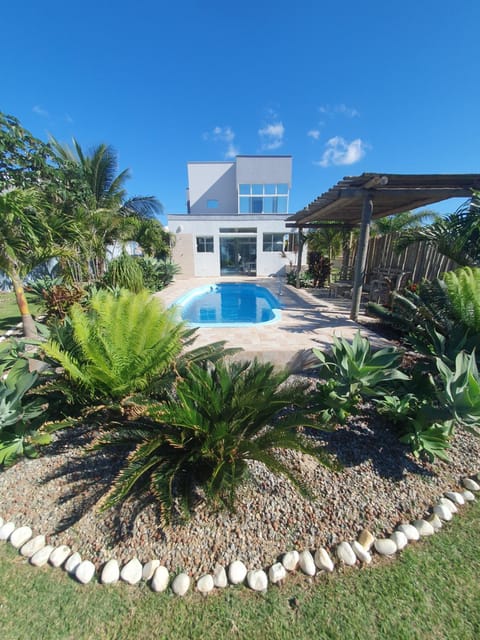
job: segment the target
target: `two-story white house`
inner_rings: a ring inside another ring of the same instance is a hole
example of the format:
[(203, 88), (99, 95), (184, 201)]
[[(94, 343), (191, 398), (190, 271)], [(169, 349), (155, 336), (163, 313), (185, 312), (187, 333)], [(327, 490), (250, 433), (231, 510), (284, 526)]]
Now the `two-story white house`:
[(237, 156), (234, 162), (188, 162), (187, 213), (168, 215), (168, 228), (176, 236), (172, 260), (181, 266), (180, 278), (228, 275), (249, 275), (266, 276), (283, 274), (292, 263), (296, 267), (298, 242), (296, 231), (286, 228), (285, 221), (289, 215), (289, 199), (291, 186), (292, 156)]

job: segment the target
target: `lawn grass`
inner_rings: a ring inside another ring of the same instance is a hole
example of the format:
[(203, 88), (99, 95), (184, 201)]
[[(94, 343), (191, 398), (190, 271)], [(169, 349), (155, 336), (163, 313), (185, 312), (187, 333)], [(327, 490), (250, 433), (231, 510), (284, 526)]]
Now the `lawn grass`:
[(462, 513), (439, 534), (407, 548), (397, 559), (381, 562), (376, 566), (317, 576), (310, 585), (306, 576), (290, 577), (281, 588), (272, 588), (264, 595), (237, 587), (216, 592), (205, 598), (194, 592), (180, 599), (169, 593), (155, 594), (145, 585), (130, 587), (124, 584), (108, 587), (92, 584), (85, 586), (77, 585), (60, 570), (31, 568), (10, 545), (0, 543), (0, 629), (3, 640), (46, 639), (126, 639), (145, 640), (155, 638), (207, 639), (211, 638), (280, 639), (402, 639), (467, 640), (480, 637), (480, 502), (462, 508)]
[[(21, 320), (21, 316), (16, 301), (15, 296), (13, 292), (6, 293), (0, 292), (0, 335), (9, 329), (14, 328)], [(36, 297), (27, 293), (26, 295), (29, 306), (30, 312), (34, 316), (42, 312), (42, 305), (34, 301)]]

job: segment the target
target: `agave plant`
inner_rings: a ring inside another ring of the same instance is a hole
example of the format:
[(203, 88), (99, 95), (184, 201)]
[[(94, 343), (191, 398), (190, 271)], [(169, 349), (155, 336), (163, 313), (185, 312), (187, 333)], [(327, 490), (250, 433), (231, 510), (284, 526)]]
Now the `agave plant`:
[(9, 370), (7, 375), (0, 380), (0, 465), (8, 466), (21, 456), (36, 457), (38, 445), (48, 444), (52, 439), (49, 433), (40, 431), (43, 421), (44, 407), (40, 399), (25, 401), (25, 395), (35, 384), (38, 377), (36, 373), (30, 373), (28, 369), (28, 363), (26, 359), (20, 358)]
[(324, 380), (317, 385), (317, 400), (326, 410), (325, 418), (328, 413), (332, 418), (342, 423), (350, 412), (356, 407), (363, 396), (374, 396), (381, 392), (385, 384), (397, 380), (405, 380), (409, 378), (399, 368), (403, 354), (393, 347), (384, 348), (374, 352), (368, 340), (364, 338), (357, 332), (352, 342), (335, 336), (331, 354), (326, 354), (317, 349), (312, 349), (319, 361), (318, 368)]
[(63, 367), (67, 380), (78, 388), (77, 395), (85, 395), (87, 399), (104, 401), (119, 400), (130, 394), (144, 390), (157, 377), (168, 371), (183, 348), (184, 339), (190, 335), (184, 324), (177, 321), (174, 309), (164, 309), (160, 301), (145, 292), (135, 294), (123, 289), (118, 295), (105, 290), (100, 290), (92, 295), (87, 309), (75, 304), (70, 311), (67, 330), (53, 333), (45, 348), (46, 354)]
[(174, 507), (178, 507), (183, 515), (188, 515), (200, 493), (210, 504), (232, 507), (236, 489), (245, 478), (249, 459), (259, 461), (273, 472), (285, 475), (301, 492), (306, 493), (307, 489), (302, 481), (278, 456), (279, 449), (291, 449), (314, 456), (325, 465), (328, 461), (322, 450), (305, 439), (298, 431), (298, 427), (305, 426), (319, 429), (317, 422), (307, 411), (306, 383), (285, 383), (289, 373), (285, 371), (275, 372), (271, 364), (219, 361), (214, 365), (191, 365), (176, 386), (176, 397), (151, 410), (151, 420), (142, 420), (141, 424), (117, 426), (115, 431), (100, 437), (94, 448), (113, 445), (135, 446), (105, 502), (105, 508), (118, 503), (135, 490), (151, 491), (159, 501), (165, 522), (170, 520)]

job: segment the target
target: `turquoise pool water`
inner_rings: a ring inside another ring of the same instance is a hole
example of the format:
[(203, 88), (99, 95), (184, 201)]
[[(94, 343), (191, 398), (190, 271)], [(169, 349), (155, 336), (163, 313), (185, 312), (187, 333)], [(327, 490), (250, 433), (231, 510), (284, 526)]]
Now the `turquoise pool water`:
[(209, 326), (213, 327), (228, 326), (247, 326), (277, 322), (281, 316), (281, 303), (264, 287), (250, 283), (221, 283), (199, 287), (189, 292), (174, 303), (180, 308), (181, 318), (196, 326)]

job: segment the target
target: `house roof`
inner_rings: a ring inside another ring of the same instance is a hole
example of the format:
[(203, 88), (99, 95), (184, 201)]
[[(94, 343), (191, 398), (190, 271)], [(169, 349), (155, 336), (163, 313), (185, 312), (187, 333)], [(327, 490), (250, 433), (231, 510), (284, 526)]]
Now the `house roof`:
[(358, 225), (361, 221), (363, 203), (367, 195), (373, 200), (372, 218), (376, 219), (400, 212), (411, 210), (454, 197), (470, 198), (472, 189), (480, 190), (480, 174), (400, 174), (364, 173), (360, 176), (346, 177), (301, 210), (287, 219), (289, 226), (297, 226), (316, 221), (334, 221)]

